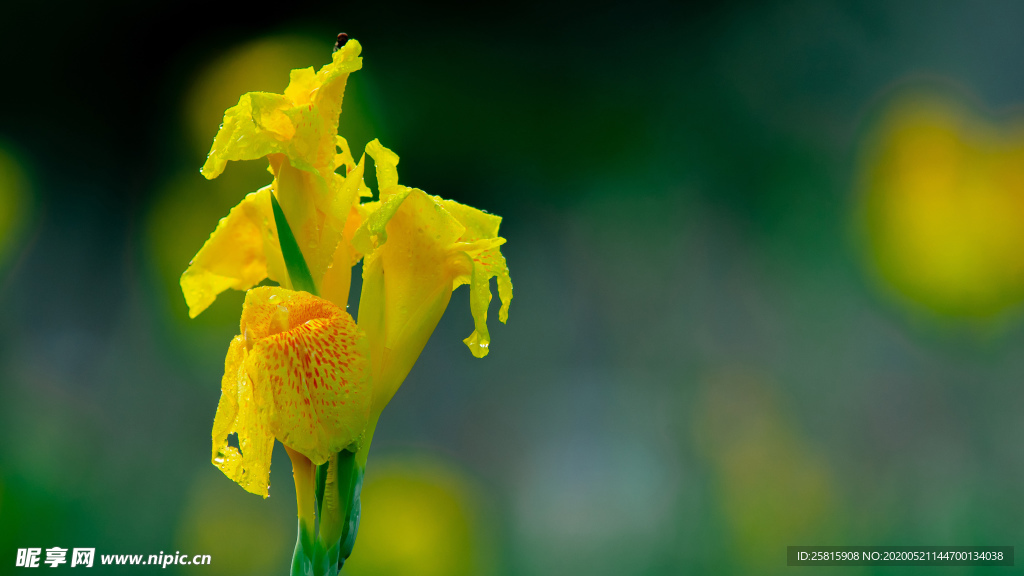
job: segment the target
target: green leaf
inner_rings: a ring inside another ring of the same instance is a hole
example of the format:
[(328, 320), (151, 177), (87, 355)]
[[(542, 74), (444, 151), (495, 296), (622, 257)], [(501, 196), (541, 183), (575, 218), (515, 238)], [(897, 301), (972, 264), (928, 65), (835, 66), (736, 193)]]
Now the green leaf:
[(271, 198), (273, 211), (280, 245), (286, 266), (292, 285), (293, 289), (309, 292), (314, 295), (318, 295), (312, 276), (294, 235), (280, 206), (273, 192)]

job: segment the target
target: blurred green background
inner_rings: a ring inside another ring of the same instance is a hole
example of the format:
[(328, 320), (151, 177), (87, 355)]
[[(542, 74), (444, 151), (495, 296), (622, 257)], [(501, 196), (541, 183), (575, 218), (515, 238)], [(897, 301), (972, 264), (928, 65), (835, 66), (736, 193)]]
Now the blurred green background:
[[(493, 302), (491, 355), (476, 361), (460, 341), (473, 330), (464, 288), (457, 294), (419, 362), (382, 417), (368, 464), (360, 536), (346, 572), (355, 575), (543, 575), (784, 574), (786, 545), (1020, 545), (1024, 536), (1024, 123), (1024, 5), (1016, 2), (798, 2), (682, 4), (523, 3), (457, 11), (421, 3), (143, 4), (105, 3), (11, 3), (0, 20), (0, 412), (0, 573), (13, 571), (17, 547), (95, 547), (98, 554), (210, 553), (211, 566), (167, 568), (166, 573), (285, 574), (295, 541), (295, 504), (288, 460), (278, 445), (267, 501), (245, 492), (209, 464), (210, 433), (227, 343), (237, 331), (242, 294), (228, 292), (197, 320), (189, 320), (176, 280), (219, 220), (243, 195), (270, 182), (262, 162), (235, 163), (212, 183), (198, 174), (224, 110), (248, 90), (283, 91), (291, 68), (324, 65), (339, 30), (362, 41), (365, 67), (351, 77), (340, 129), (356, 150), (376, 136), (401, 156), (401, 182), (499, 214), (515, 291), (508, 326), (498, 326)], [(844, 574), (906, 573), (914, 570), (842, 568)], [(943, 568), (944, 574), (991, 573), (991, 568)], [(153, 572), (96, 566), (91, 573)]]

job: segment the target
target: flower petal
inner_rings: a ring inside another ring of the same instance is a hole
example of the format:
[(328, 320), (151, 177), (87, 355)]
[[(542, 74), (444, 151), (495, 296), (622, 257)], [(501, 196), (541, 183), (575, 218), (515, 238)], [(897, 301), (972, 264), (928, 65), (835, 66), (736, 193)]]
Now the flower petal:
[(440, 319), (450, 300), (453, 279), (463, 272), (461, 263), (454, 259), (448, 248), (464, 233), (465, 228), (430, 196), (418, 189), (407, 189), (389, 197), (368, 217), (353, 238), (354, 248), (368, 254), (364, 263), (363, 290), (360, 297), (359, 318), (371, 341), (374, 357), (374, 410), (380, 410), (390, 399), (415, 362)]
[(367, 423), (372, 395), (368, 363), (369, 347), (365, 336), (346, 312), (331, 302), (304, 292), (295, 292), (275, 287), (261, 287), (248, 291), (242, 318), (242, 332), (252, 347), (245, 361), (245, 370), (253, 383), (256, 399), (266, 411), (271, 431), (283, 444), (301, 453), (318, 465), (326, 461), (330, 455), (343, 449), (359, 439)]
[(407, 197), (415, 189), (407, 189), (399, 193), (392, 195), (383, 201), (366, 203), (361, 206), (373, 206), (372, 211), (365, 219), (353, 237), (352, 241), (355, 249), (365, 254), (369, 254), (379, 246), (383, 245), (387, 240), (387, 226), (390, 221)]
[[(322, 67), (317, 73), (317, 78), (320, 83), (320, 87), (313, 97), (313, 106), (318, 108), (326, 123), (323, 131), (332, 137), (338, 133), (339, 118), (342, 111), (342, 102), (349, 74), (362, 68), (361, 46), (358, 41), (351, 39), (340, 49), (333, 53), (332, 62)], [(333, 150), (333, 139), (330, 143)]]
[(324, 226), (317, 209), (317, 201), (328, 193), (324, 189), (324, 181), (318, 174), (295, 168), (285, 155), (275, 154), (270, 157), (271, 170), (275, 177), (273, 184), (274, 192), (315, 282), (320, 279), (328, 263), (325, 259), (325, 251), (333, 255), (334, 244), (326, 248), (320, 244)]
[(292, 106), (298, 106), (307, 105), (312, 102), (312, 97), (320, 85), (313, 67), (301, 69), (292, 69), (289, 76), (289, 83), (285, 90), (284, 95), (290, 102)]
[(335, 155), (333, 168), (336, 170), (343, 165), (346, 167), (345, 174), (346, 175), (352, 171), (356, 165), (349, 146), (346, 139), (339, 135), (336, 138), (336, 147), (338, 151)]
[(474, 332), (463, 341), (475, 357), (482, 358), (488, 354), (490, 339), (486, 323), (488, 307), (491, 299), (490, 278), (497, 276), (497, 283), (502, 304), (498, 317), (503, 323), (507, 321), (508, 309), (512, 296), (512, 286), (506, 263), (498, 248), (506, 241), (502, 237), (477, 241), (468, 245), (462, 245), (455, 249), (463, 249), (460, 253), (471, 272), (455, 279), (453, 287), (466, 283), (470, 284), (470, 302), (471, 312), (474, 319)]
[(194, 318), (211, 304), (219, 293), (229, 288), (246, 290), (268, 277), (279, 282), (288, 280), (277, 238), (270, 201), (270, 186), (248, 195), (221, 220), (213, 233), (193, 259), (181, 278), (180, 282), (185, 299), (189, 307), (189, 315)]
[(466, 229), (459, 241), (464, 242), (472, 242), (476, 240), (488, 238), (496, 238), (502, 218), (452, 200), (437, 198), (439, 204), (457, 219)]
[(324, 66), (314, 76), (311, 68), (292, 71), (289, 84), (284, 95), (260, 92), (244, 93), (237, 105), (227, 110), (202, 172), (209, 180), (220, 175), (229, 161), (257, 159), (275, 153), (285, 153), (296, 168), (319, 174), (323, 177), (334, 170), (336, 135), (347, 77), (352, 72), (361, 68), (360, 44), (351, 40), (344, 48), (334, 53), (332, 63)]
[[(225, 362), (225, 371), (222, 381), (222, 393), (215, 418), (212, 435), (213, 445), (213, 464), (249, 492), (268, 497), (269, 475), (274, 437), (254, 398), (252, 385), (243, 367), (246, 351), (244, 336), (236, 336), (231, 342)], [(228, 445), (227, 436), (237, 432), (239, 448)]]
[(320, 295), (343, 308), (347, 307), (352, 275), (352, 267), (363, 257), (363, 253), (357, 251), (352, 245), (352, 239), (355, 233), (361, 225), (364, 215), (357, 205), (349, 208), (349, 215), (345, 220), (343, 229), (330, 265), (324, 273), (320, 288)]
[[(497, 276), (498, 293), (502, 303), (499, 313), (499, 320), (503, 323), (507, 321), (509, 308), (512, 297), (512, 284), (505, 259), (501, 254), (498, 247), (506, 242), (497, 236), (501, 221), (501, 217), (450, 200), (438, 199), (440, 204), (465, 226), (465, 231), (460, 238), (460, 243), (469, 243), (460, 249), (467, 252), (473, 262), (472, 274), (455, 279), (455, 287), (466, 283), (470, 284), (471, 309), (473, 313), (476, 328), (473, 334), (464, 341), (476, 357), (482, 357), (486, 355), (489, 342), (486, 326), (486, 311), (490, 298), (489, 279)], [(485, 242), (488, 240), (500, 240), (497, 242)]]
[[(491, 297), (489, 280), (496, 276), (501, 304), (499, 319), (506, 323), (513, 290), (507, 264), (499, 249), (505, 240), (497, 236), (501, 218), (457, 202), (427, 195), (422, 191), (397, 185), (396, 155), (375, 140), (367, 146), (367, 153), (376, 160), (382, 200), (376, 206), (353, 237), (352, 244), (358, 250), (368, 254), (377, 249), (382, 260), (379, 272), (387, 277), (386, 304), (386, 347), (393, 350), (400, 339), (398, 325), (413, 325), (409, 318), (418, 305), (437, 297), (433, 289), (435, 279), (448, 277), (452, 290), (463, 284), (470, 284), (470, 305), (474, 320), (474, 332), (464, 341), (476, 358), (487, 355), (490, 339), (486, 324), (487, 310)], [(405, 246), (386, 246), (395, 230), (403, 230), (407, 238), (415, 229), (419, 234), (419, 241), (400, 241)], [(364, 296), (367, 292), (368, 258), (364, 265)], [(416, 213), (415, 219), (396, 217), (405, 210), (408, 215), (410, 210)], [(430, 222), (432, 215), (444, 213), (446, 218)], [(418, 295), (411, 290), (412, 285), (421, 287)], [(400, 254), (405, 254), (406, 262), (399, 264)], [(362, 322), (364, 305), (360, 302), (360, 317)], [(436, 232), (447, 229), (447, 235)], [(421, 348), (415, 348), (417, 356)]]
[(366, 145), (365, 151), (374, 159), (380, 199), (383, 200), (395, 191), (391, 190), (398, 185), (397, 165), (399, 161), (398, 155), (381, 144), (378, 139), (375, 139)]
[[(228, 109), (225, 113), (222, 125), (215, 138), (206, 162), (200, 172), (208, 179), (213, 179), (222, 174), (228, 160), (248, 160), (261, 158), (271, 153), (284, 151), (282, 142), (277, 138), (277, 132), (265, 130), (256, 122), (256, 116), (264, 120), (264, 125), (281, 131), (281, 117), (275, 114), (288, 103), (283, 96), (266, 93), (247, 93), (242, 96), (236, 106)], [(255, 95), (259, 108), (254, 110), (253, 101)], [(273, 110), (270, 106), (273, 101), (279, 107)]]

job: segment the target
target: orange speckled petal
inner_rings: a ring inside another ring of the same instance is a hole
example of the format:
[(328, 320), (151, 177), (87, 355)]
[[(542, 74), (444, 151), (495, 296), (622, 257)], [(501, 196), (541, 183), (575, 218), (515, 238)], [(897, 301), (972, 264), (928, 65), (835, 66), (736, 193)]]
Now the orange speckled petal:
[(213, 233), (193, 259), (181, 278), (180, 282), (185, 299), (189, 307), (189, 315), (194, 318), (211, 304), (219, 293), (229, 288), (244, 290), (253, 286), (269, 276), (277, 282), (287, 278), (283, 274), (284, 266), (275, 228), (270, 201), (270, 187), (248, 195), (221, 220)]
[[(225, 362), (225, 371), (222, 381), (222, 393), (215, 418), (212, 435), (213, 447), (213, 463), (229, 477), (251, 493), (268, 497), (269, 475), (274, 438), (253, 396), (253, 390), (243, 365), (247, 355), (245, 341), (242, 336), (236, 336), (231, 342)], [(228, 445), (227, 436), (237, 432), (239, 448)]]
[(360, 439), (367, 422), (372, 394), (368, 365), (369, 346), (365, 336), (343, 309), (328, 301), (304, 292), (296, 292), (274, 287), (261, 287), (248, 292), (243, 313), (243, 333), (253, 344), (245, 367), (254, 385), (254, 397), (268, 412), (271, 431), (283, 444), (304, 455), (319, 466), (332, 454)]

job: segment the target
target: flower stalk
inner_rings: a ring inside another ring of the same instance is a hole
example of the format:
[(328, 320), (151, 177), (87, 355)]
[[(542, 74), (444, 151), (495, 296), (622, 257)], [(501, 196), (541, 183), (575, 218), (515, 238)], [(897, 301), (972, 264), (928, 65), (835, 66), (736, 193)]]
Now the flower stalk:
[[(327, 462), (315, 467), (308, 458), (286, 447), (292, 461), (299, 509), (299, 531), (292, 563), (292, 576), (336, 576), (353, 550), (358, 524), (360, 507), (359, 499), (370, 439), (365, 436), (361, 447), (353, 445), (331, 456)], [(311, 274), (289, 224), (275, 196), (271, 195), (275, 223), (286, 268), (293, 287), (318, 295)], [(358, 450), (362, 456), (358, 461), (354, 450)]]
[(309, 459), (290, 448), (286, 447), (288, 455), (292, 462), (297, 501), (298, 517), (298, 534), (293, 556), (291, 576), (315, 576), (312, 560), (316, 530), (315, 515), (315, 467)]

